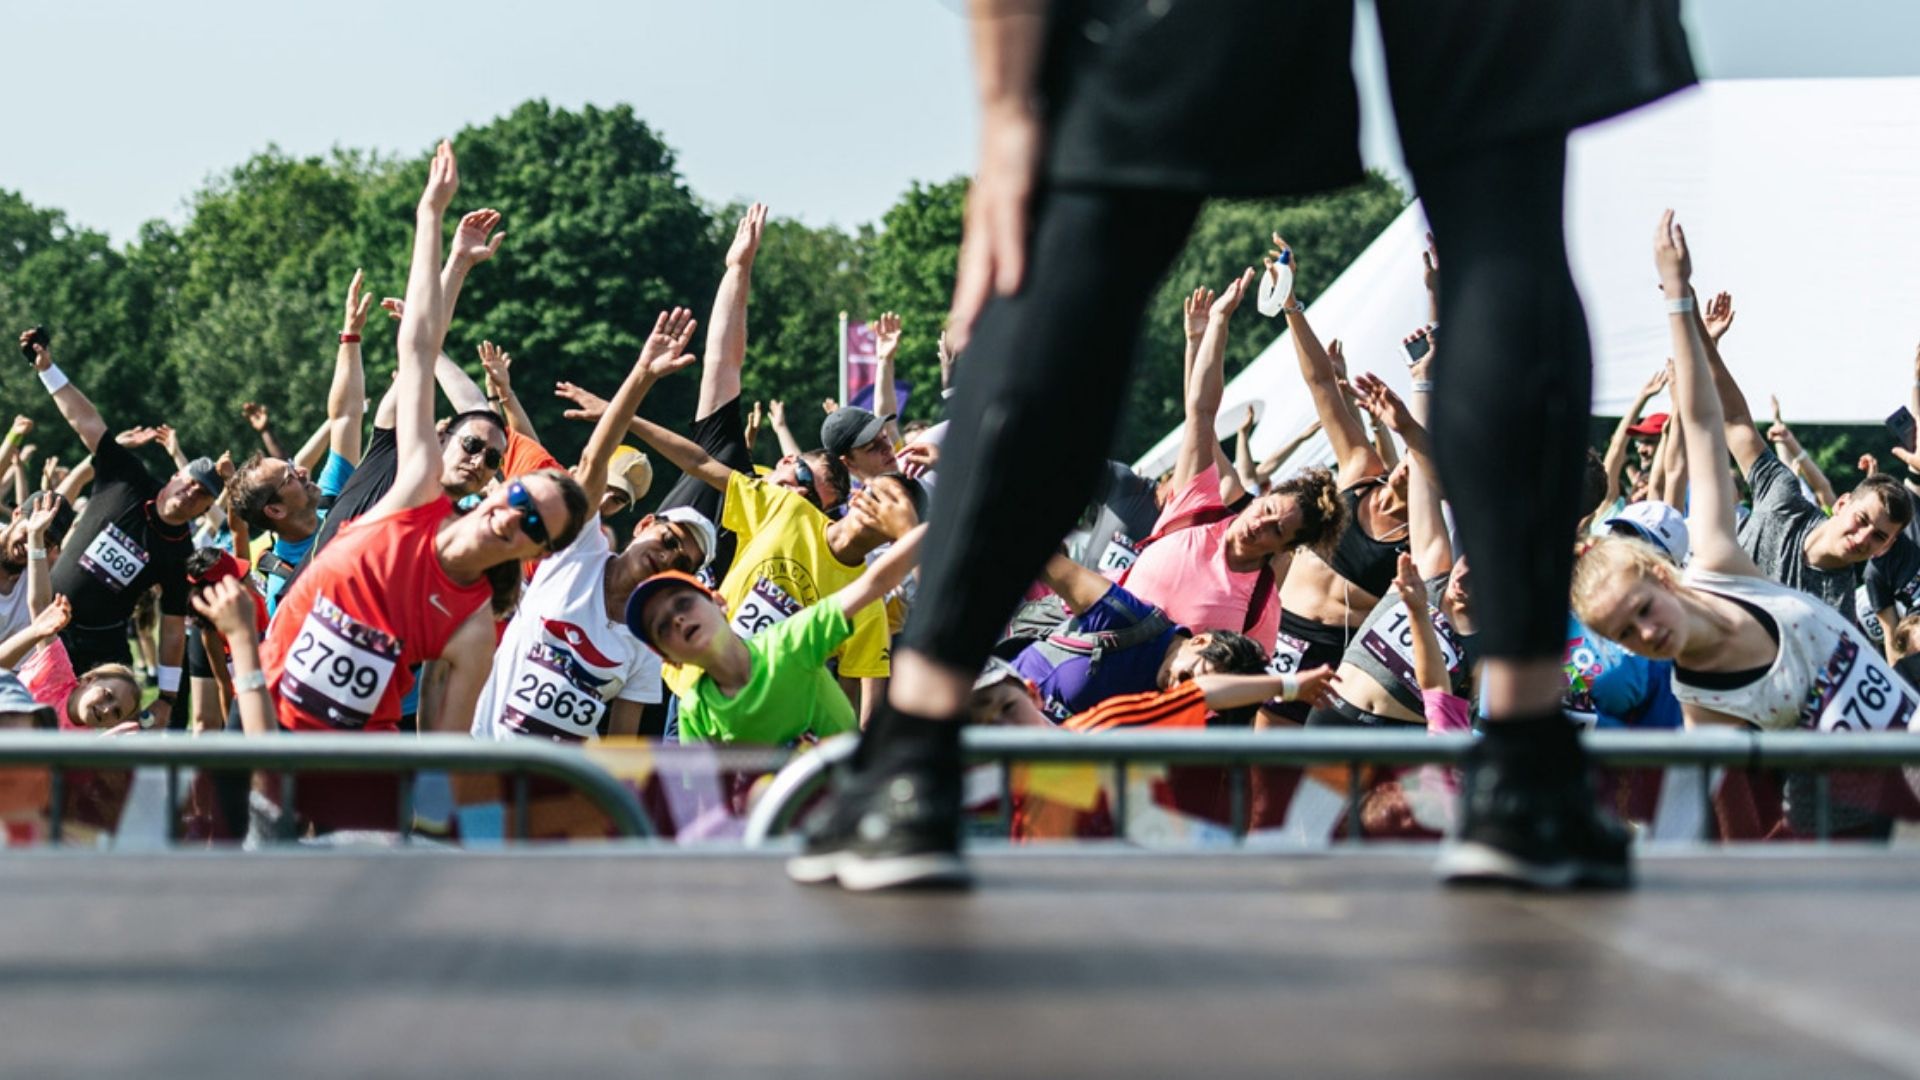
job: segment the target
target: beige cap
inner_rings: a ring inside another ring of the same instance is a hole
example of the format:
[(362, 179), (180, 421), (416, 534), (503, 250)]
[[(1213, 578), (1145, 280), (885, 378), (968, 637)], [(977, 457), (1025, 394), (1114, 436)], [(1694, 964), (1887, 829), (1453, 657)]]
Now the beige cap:
[(630, 506), (638, 503), (648, 492), (653, 481), (653, 468), (649, 457), (643, 452), (629, 446), (622, 445), (615, 450), (610, 463), (608, 485), (626, 494)]

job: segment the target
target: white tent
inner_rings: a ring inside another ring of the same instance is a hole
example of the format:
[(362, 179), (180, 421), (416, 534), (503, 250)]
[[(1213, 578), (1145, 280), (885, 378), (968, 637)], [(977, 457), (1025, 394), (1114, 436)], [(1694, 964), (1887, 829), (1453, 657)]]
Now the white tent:
[[(1570, 150), (1567, 229), (1574, 270), (1584, 300), (1594, 345), (1594, 413), (1617, 416), (1668, 354), (1668, 331), (1651, 259), (1651, 236), (1660, 210), (1675, 207), (1695, 248), (1694, 279), (1704, 297), (1723, 289), (1734, 293), (1737, 318), (1723, 350), (1758, 416), (1776, 393), (1789, 421), (1872, 423), (1907, 402), (1920, 330), (1920, 78), (1716, 81), (1575, 135)], [(1342, 339), (1352, 372), (1374, 371), (1405, 393), (1408, 381), (1399, 338), (1427, 319), (1419, 262), (1426, 227), (1415, 202), (1313, 303), (1308, 315), (1321, 340)], [(1232, 433), (1250, 402), (1262, 410), (1251, 446), (1262, 457), (1306, 427), (1315, 417), (1285, 333), (1227, 386), (1218, 422), (1222, 438)], [(1135, 464), (1148, 476), (1170, 466), (1180, 438), (1176, 428)], [(1327, 460), (1325, 439), (1317, 438), (1296, 455), (1295, 464)], [(1235, 321), (1261, 318), (1248, 303)]]

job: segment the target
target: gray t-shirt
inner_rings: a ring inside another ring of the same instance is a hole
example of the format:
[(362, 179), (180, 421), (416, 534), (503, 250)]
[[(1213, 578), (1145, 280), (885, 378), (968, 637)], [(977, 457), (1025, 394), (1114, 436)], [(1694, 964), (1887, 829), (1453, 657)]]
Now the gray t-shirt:
[[(1377, 603), (1357, 630), (1342, 659), (1370, 675), (1401, 704), (1416, 714), (1424, 714), (1424, 705), (1414, 665), (1413, 635), (1409, 613), (1397, 590), (1390, 588), (1387, 596)], [(1441, 609), (1441, 598), (1450, 577), (1443, 573), (1425, 580), (1430, 620), (1435, 629), (1454, 695), (1470, 699), (1472, 665), (1477, 657), (1473, 639), (1459, 633)]]
[(1737, 541), (1770, 580), (1814, 595), (1852, 621), (1854, 617), (1853, 595), (1856, 584), (1856, 567), (1850, 566), (1825, 571), (1808, 563), (1804, 546), (1809, 533), (1827, 520), (1826, 515), (1803, 495), (1795, 475), (1771, 450), (1764, 451), (1754, 463), (1748, 478), (1752, 494), (1752, 512), (1737, 531)]

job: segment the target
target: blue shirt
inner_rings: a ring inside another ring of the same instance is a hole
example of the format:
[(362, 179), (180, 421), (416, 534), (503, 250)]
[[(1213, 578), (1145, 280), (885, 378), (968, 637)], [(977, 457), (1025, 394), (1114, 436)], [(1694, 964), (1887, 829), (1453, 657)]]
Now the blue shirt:
[[(281, 538), (277, 534), (271, 549), (273, 554), (290, 568), (298, 568), (311, 551), (318, 533), (317, 523), (325, 521), (329, 507), (321, 507), (317, 513), (316, 531), (304, 539), (296, 541)], [(339, 455), (330, 451), (317, 483), (322, 497), (330, 499), (338, 495), (354, 472), (356, 466)], [(278, 602), (288, 585), (288, 578), (277, 574), (265, 574), (265, 593), (270, 617), (277, 609)]]
[[(1090, 656), (1071, 655), (1059, 660), (1037, 644), (1027, 647), (1011, 661), (1016, 670), (1039, 690), (1045, 712), (1057, 723), (1117, 695), (1157, 690), (1159, 673), (1168, 648), (1184, 630), (1171, 625), (1153, 638), (1130, 648), (1102, 653), (1096, 670)], [(1071, 620), (1060, 633), (1069, 637), (1121, 630), (1134, 625), (1152, 614), (1154, 607), (1115, 584), (1087, 611)]]
[(1577, 718), (1598, 728), (1678, 729), (1683, 725), (1681, 707), (1671, 688), (1672, 662), (1641, 658), (1592, 633), (1570, 615), (1566, 659), (1568, 679), (1567, 708)]

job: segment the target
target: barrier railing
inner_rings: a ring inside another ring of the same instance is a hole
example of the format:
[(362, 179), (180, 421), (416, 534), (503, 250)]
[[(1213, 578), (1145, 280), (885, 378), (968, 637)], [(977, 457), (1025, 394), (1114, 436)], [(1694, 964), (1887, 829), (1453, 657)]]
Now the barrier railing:
[[(1115, 835), (1126, 836), (1128, 771), (1133, 764), (1245, 766), (1347, 766), (1347, 840), (1361, 841), (1362, 766), (1457, 765), (1476, 736), (1339, 730), (1140, 732), (1073, 733), (1032, 729), (970, 729), (963, 734), (963, 752), (969, 764), (998, 763), (1002, 770), (1000, 790), (1003, 812), (1009, 812), (1011, 763), (1105, 763), (1114, 767), (1112, 814)], [(1903, 733), (1750, 732), (1730, 729), (1724, 732), (1681, 733), (1616, 731), (1588, 732), (1583, 739), (1594, 764), (1604, 768), (1657, 767), (1699, 769), (1705, 822), (1713, 822), (1711, 770), (1718, 768), (1752, 770), (1774, 769), (1817, 772), (1816, 838), (1829, 839), (1833, 827), (1827, 770), (1920, 766), (1920, 735)], [(747, 820), (746, 842), (756, 846), (787, 832), (800, 808), (820, 789), (832, 767), (852, 753), (850, 738), (794, 760), (776, 776)], [(1246, 772), (1237, 768), (1231, 774), (1234, 836), (1244, 838), (1247, 831)]]
[[(391, 772), (406, 782), (422, 771), (511, 775), (513, 836), (524, 840), (528, 834), (529, 778), (559, 781), (584, 796), (604, 815), (620, 838), (648, 838), (656, 834), (633, 793), (577, 749), (528, 740), (508, 743), (480, 742), (461, 735), (428, 735), (415, 738), (359, 738), (330, 735), (279, 735), (266, 739), (214, 734), (197, 738), (140, 736), (106, 739), (84, 734), (0, 733), (0, 768), (45, 767), (51, 775), (47, 830), (48, 843), (61, 843), (67, 773), (78, 770), (128, 770), (152, 766), (166, 769), (169, 843), (179, 839), (179, 785), (181, 769), (278, 774), (283, 804), (292, 805), (300, 774), (318, 772)], [(414, 784), (399, 782), (396, 815), (402, 841), (412, 838)]]

